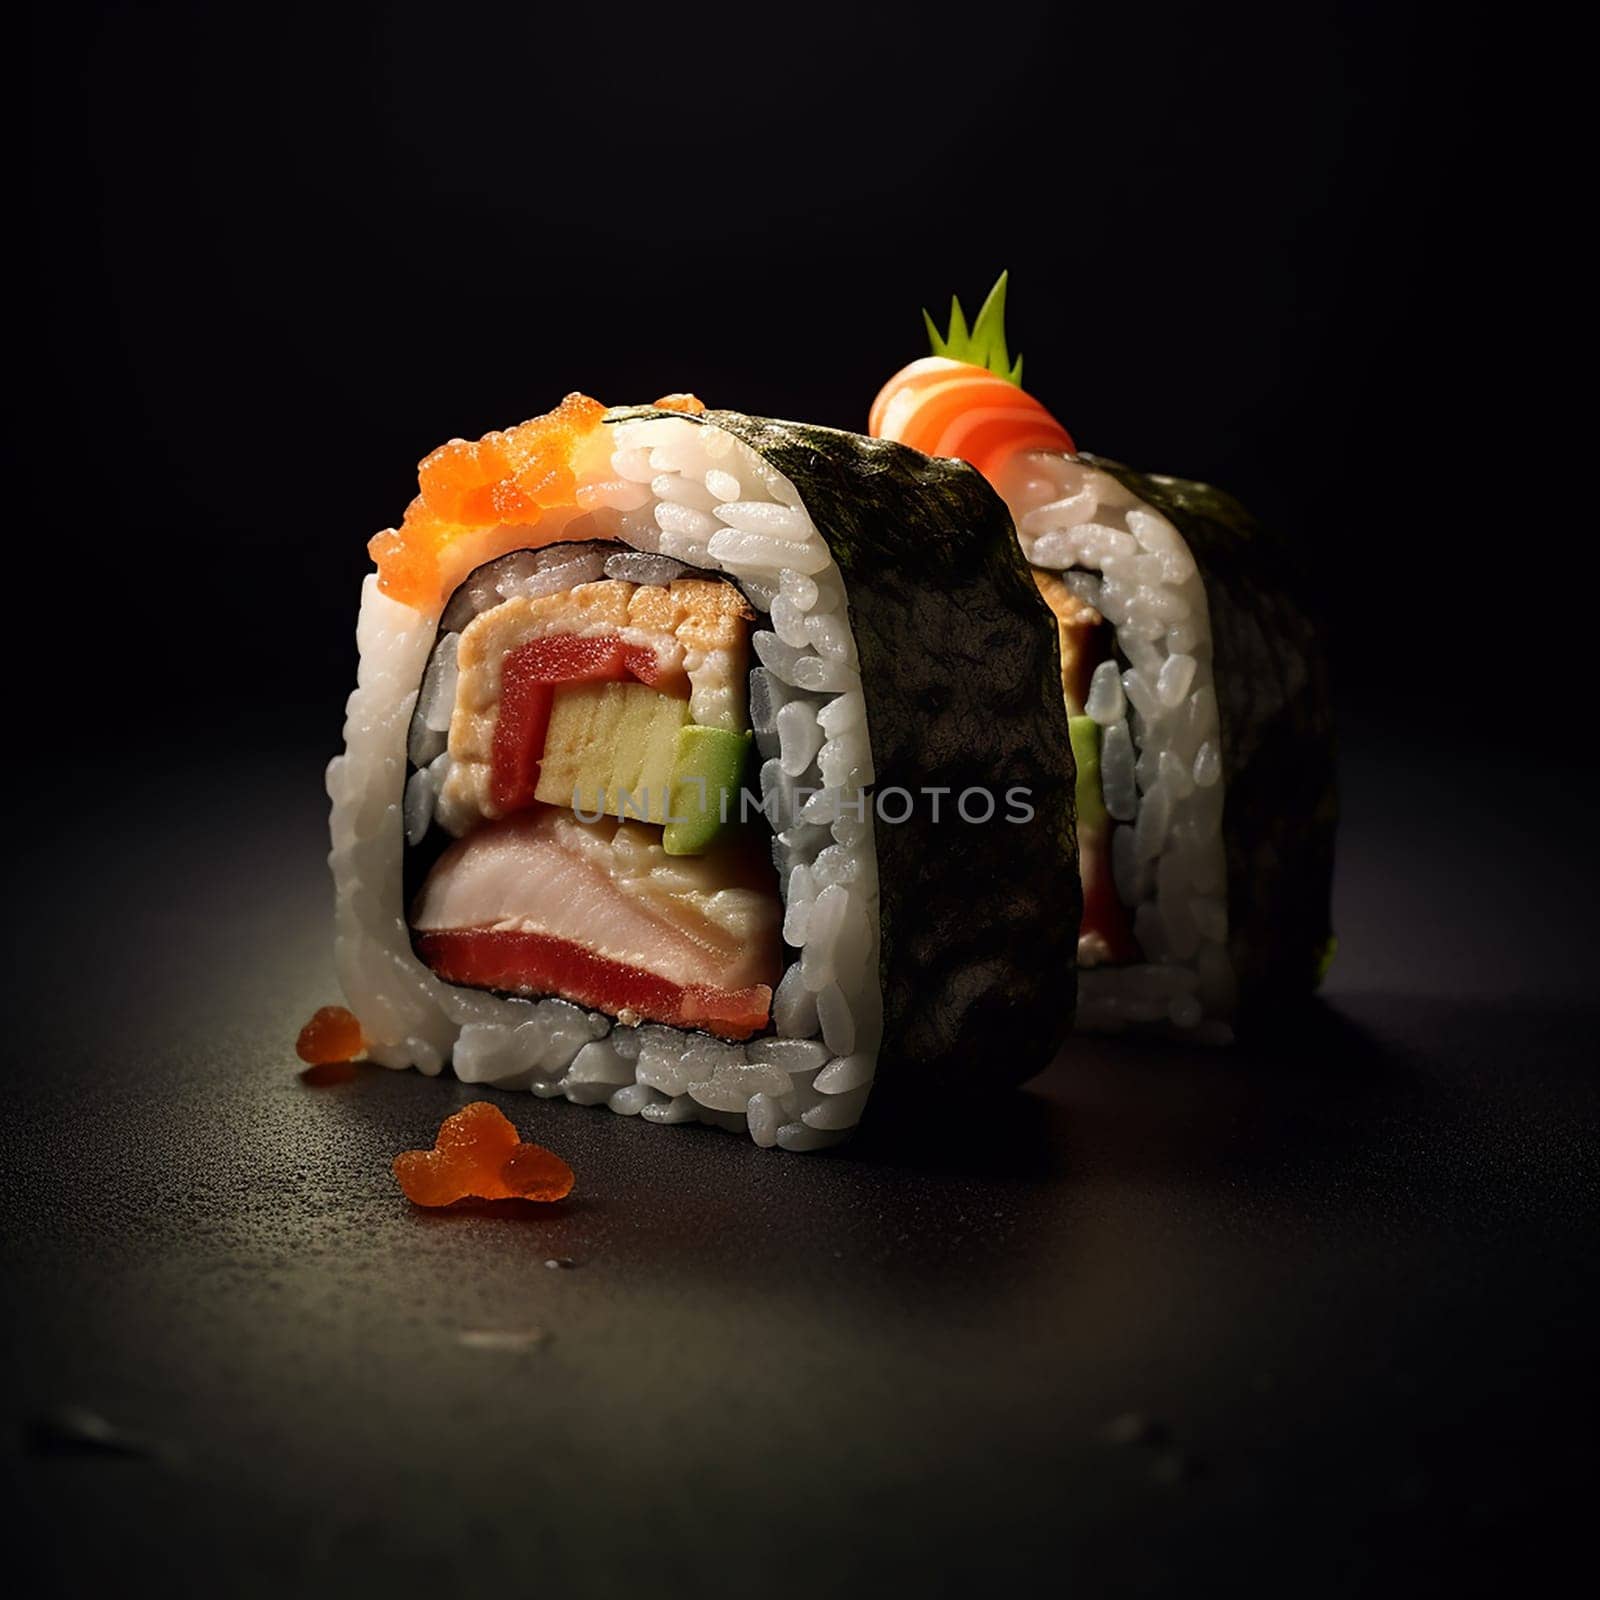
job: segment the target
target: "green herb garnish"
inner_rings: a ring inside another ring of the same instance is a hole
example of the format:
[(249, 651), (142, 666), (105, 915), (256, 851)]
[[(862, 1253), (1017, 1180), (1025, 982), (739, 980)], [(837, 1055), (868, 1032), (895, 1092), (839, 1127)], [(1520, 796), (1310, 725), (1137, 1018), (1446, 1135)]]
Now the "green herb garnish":
[(934, 354), (984, 368), (1021, 388), (1022, 358), (1019, 354), (1013, 364), (1008, 353), (1004, 328), (1005, 302), (1008, 272), (1002, 271), (989, 293), (969, 331), (960, 299), (953, 295), (949, 329), (942, 337), (930, 314), (924, 309), (923, 315)]

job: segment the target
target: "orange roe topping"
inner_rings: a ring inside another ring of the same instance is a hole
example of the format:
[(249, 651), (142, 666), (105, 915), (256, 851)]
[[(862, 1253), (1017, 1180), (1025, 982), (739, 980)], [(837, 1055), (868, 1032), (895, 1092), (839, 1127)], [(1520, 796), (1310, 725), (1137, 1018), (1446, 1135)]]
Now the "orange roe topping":
[(300, 1031), (296, 1045), (296, 1055), (312, 1066), (347, 1063), (359, 1056), (366, 1047), (359, 1020), (343, 1006), (326, 1006), (319, 1009)]
[(703, 413), (706, 409), (705, 404), (696, 396), (691, 393), (672, 393), (657, 399), (654, 403), (655, 408), (691, 414)]
[(451, 440), (419, 463), (420, 495), (410, 505), (400, 528), (382, 531), (369, 542), (368, 550), (377, 567), (380, 589), (393, 598), (422, 610), (441, 602), (446, 570), (444, 556), (452, 544), (473, 530), (508, 525), (531, 527), (551, 508), (572, 506), (576, 487), (572, 463), (580, 441), (599, 425), (605, 409), (599, 402), (574, 391), (552, 411), (504, 432), (491, 432), (478, 441)]
[(512, 1123), (489, 1102), (474, 1102), (443, 1121), (433, 1149), (405, 1151), (394, 1159), (393, 1171), (408, 1199), (419, 1206), (438, 1207), (469, 1197), (492, 1199), (522, 1198), (538, 1201), (557, 1201), (570, 1192), (576, 1179), (572, 1170), (560, 1157), (538, 1145), (522, 1143)]

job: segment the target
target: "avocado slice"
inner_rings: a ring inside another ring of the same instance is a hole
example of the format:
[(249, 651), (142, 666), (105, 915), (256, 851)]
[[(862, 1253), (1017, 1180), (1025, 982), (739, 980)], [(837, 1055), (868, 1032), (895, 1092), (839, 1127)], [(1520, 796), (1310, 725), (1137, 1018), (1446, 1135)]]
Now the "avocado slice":
[(1104, 832), (1110, 820), (1104, 804), (1100, 772), (1101, 728), (1090, 716), (1069, 716), (1069, 735), (1076, 767), (1076, 798), (1077, 824), (1080, 835), (1086, 832)]
[(562, 684), (555, 688), (535, 795), (543, 803), (661, 824), (666, 819), (678, 738), (688, 719), (688, 703), (638, 683), (605, 681)]
[(668, 855), (691, 855), (703, 853), (728, 824), (739, 820), (739, 790), (753, 738), (750, 732), (739, 732), (688, 724), (679, 730), (670, 787), (670, 811), (663, 835), (663, 848)]

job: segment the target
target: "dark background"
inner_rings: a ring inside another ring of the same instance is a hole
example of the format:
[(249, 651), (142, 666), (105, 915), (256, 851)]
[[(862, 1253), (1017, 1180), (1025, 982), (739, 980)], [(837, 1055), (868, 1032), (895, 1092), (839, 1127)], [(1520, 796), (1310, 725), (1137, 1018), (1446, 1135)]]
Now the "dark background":
[[(1524, 15), (1475, 6), (1007, 6), (945, 19), (930, 8), (653, 6), (632, 13), (463, 3), (440, 6), (33, 6), (14, 86), (25, 121), (13, 183), (9, 573), (14, 723), (31, 742), (8, 790), (12, 919), (1, 1140), (7, 1548), (43, 1568), (38, 1593), (104, 1594), (145, 1578), (173, 1593), (750, 1593), (1209, 1593), (1552, 1592), (1592, 1499), (1596, 1150), (1586, 521), (1546, 418), (1576, 351), (1558, 292), (1579, 240), (1544, 112), (1565, 47)], [(807, 1162), (724, 1137), (499, 1096), (524, 1132), (572, 1158), (580, 1191), (552, 1212), (421, 1216), (397, 1202), (386, 1164), (477, 1090), (377, 1071), (323, 1092), (295, 1080), (293, 1029), (332, 993), (321, 764), (337, 749), (367, 537), (400, 517), (429, 448), (543, 411), (573, 387), (619, 404), (689, 387), (714, 404), (859, 428), (878, 384), (923, 349), (919, 307), (979, 298), (1003, 265), (1029, 385), (1092, 451), (1224, 484), (1303, 549), (1317, 573), (1338, 671), (1344, 814), (1334, 912), (1343, 947), (1323, 999), (1293, 1032), (1218, 1053), (1079, 1039), (1020, 1096)], [(88, 1405), (134, 1436), (134, 1459), (108, 1459), (40, 1427), (64, 1405)], [(529, 1354), (485, 1356), (462, 1330), (539, 1327)], [(1154, 1442), (1113, 1445), (1106, 1424), (1137, 1411)]]
[[(351, 623), (369, 535), (400, 518), (428, 449), (539, 413), (575, 387), (617, 404), (690, 388), (713, 404), (861, 429), (877, 386), (926, 347), (918, 309), (979, 300), (1000, 266), (1012, 270), (1012, 345), (1026, 353), (1028, 382), (1089, 450), (1227, 486), (1320, 567), (1345, 703), (1357, 718), (1473, 736), (1486, 717), (1544, 715), (1512, 653), (1562, 577), (1507, 573), (1539, 386), (1519, 380), (1564, 250), (1511, 57), (1526, 32), (1489, 7), (1012, 5), (947, 21), (923, 7), (650, 7), (625, 22), (609, 8), (465, 3), (446, 6), (134, 5), (35, 9), (28, 249), (39, 283), (14, 332), (37, 356), (27, 382), (28, 558), (48, 583), (66, 541), (94, 540), (99, 629), (249, 738), (315, 729), (331, 749), (353, 660)], [(1439, 642), (1469, 621), (1474, 671), (1448, 683), (1376, 646), (1382, 618)], [(204, 593), (212, 671), (197, 673), (193, 635), (171, 624), (175, 591)], [(1582, 631), (1561, 619), (1538, 633), (1543, 676), (1578, 658)]]

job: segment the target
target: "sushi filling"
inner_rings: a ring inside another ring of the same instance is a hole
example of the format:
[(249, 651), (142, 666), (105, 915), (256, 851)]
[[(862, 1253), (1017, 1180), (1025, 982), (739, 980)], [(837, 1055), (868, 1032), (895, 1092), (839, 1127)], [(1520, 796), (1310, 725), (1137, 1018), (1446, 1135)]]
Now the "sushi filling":
[(1095, 674), (1108, 664), (1117, 673), (1115, 630), (1054, 573), (1033, 567), (1033, 579), (1057, 620), (1063, 692), (1078, 777), (1076, 797), (1077, 835), (1083, 908), (1077, 951), (1079, 970), (1142, 959), (1128, 911), (1118, 896), (1113, 878), (1111, 852), (1112, 822), (1105, 805), (1101, 777), (1101, 728), (1084, 710)]
[[(582, 551), (519, 552), (470, 577), (445, 611), (445, 624), (425, 677), (409, 740), (418, 766), (407, 789), (407, 834), (419, 846), (435, 828), (454, 839), (430, 867), (411, 910), (412, 947), (429, 968), (449, 984), (523, 996), (554, 996), (606, 1012), (627, 1025), (650, 1021), (741, 1039), (768, 1027), (774, 986), (781, 975), (781, 900), (767, 853), (740, 819), (739, 792), (752, 740), (744, 704), (752, 609), (726, 580), (655, 571), (655, 584), (604, 575), (620, 547), (591, 546)], [(586, 579), (561, 589), (549, 585), (568, 576)]]
[(415, 947), (426, 964), (449, 984), (513, 993), (554, 995), (607, 1012), (626, 1024), (653, 1021), (742, 1039), (766, 1026), (781, 965), (778, 906), (770, 866), (744, 830), (700, 856), (668, 857), (657, 828), (634, 822), (584, 822), (569, 812), (542, 805), (481, 826), (447, 850), (429, 875), (412, 915)]

